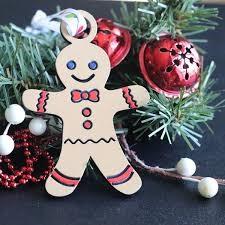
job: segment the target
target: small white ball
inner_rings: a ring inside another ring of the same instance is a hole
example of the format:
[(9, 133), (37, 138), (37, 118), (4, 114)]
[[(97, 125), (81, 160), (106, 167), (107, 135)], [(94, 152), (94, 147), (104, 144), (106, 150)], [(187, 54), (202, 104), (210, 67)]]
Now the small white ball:
[(15, 145), (13, 140), (10, 136), (6, 135), (0, 135), (0, 155), (8, 155), (13, 151), (14, 147), (14, 145)]
[(16, 104), (13, 104), (9, 106), (5, 111), (5, 117), (8, 122), (14, 125), (16, 125), (22, 123), (24, 121), (26, 114), (25, 116), (25, 112), (24, 110), (20, 105)]
[(217, 194), (218, 190), (218, 184), (217, 182), (214, 178), (208, 177), (204, 178), (198, 183), (198, 190), (201, 196), (205, 197), (206, 198), (211, 198), (215, 196)]
[(181, 158), (178, 163), (177, 162), (176, 169), (177, 173), (183, 176), (187, 176), (188, 177), (193, 175), (196, 171), (196, 166), (195, 162), (191, 159), (187, 158)]
[(29, 125), (29, 129), (31, 133), (37, 136), (41, 135), (45, 132), (47, 127), (46, 125), (46, 121), (41, 118), (40, 118), (36, 117), (38, 118), (34, 118), (30, 121)]

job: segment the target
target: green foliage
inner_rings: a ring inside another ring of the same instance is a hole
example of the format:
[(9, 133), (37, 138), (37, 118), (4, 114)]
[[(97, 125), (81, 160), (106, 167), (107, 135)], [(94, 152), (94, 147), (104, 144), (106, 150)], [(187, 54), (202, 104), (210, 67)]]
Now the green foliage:
[(149, 0), (149, 3), (141, 3), (136, 2), (133, 7), (129, 8), (125, 3), (123, 3), (120, 11), (121, 16), (117, 16), (113, 10), (112, 12), (116, 21), (129, 29), (133, 34), (137, 41), (147, 40), (151, 39), (158, 38), (161, 32), (168, 32), (174, 35), (181, 35), (188, 36), (206, 31), (213, 28), (218, 24), (210, 19), (218, 18), (218, 10), (215, 8), (206, 8), (201, 5), (195, 6), (194, 3), (200, 2), (197, 0)]
[(158, 94), (151, 90), (149, 90), (152, 99), (146, 107), (136, 111), (133, 115), (136, 119), (135, 126), (139, 127), (133, 130), (137, 135), (138, 140), (143, 134), (147, 134), (149, 138), (156, 134), (160, 136), (161, 139), (167, 138), (170, 144), (175, 141), (176, 135), (181, 136), (186, 142), (191, 149), (193, 149), (192, 141), (198, 146), (200, 145), (198, 138), (202, 138), (202, 130), (200, 125), (203, 124), (207, 126), (211, 130), (207, 123), (209, 121), (213, 120), (216, 111), (223, 107), (224, 101), (221, 101), (215, 104), (215, 100), (221, 95), (218, 92), (210, 90), (216, 81), (211, 76), (215, 68), (214, 62), (212, 62), (202, 75), (199, 89), (197, 91), (186, 98), (183, 98), (183, 91), (181, 94), (180, 98), (174, 99), (167, 99), (164, 95)]
[(0, 32), (0, 53), (1, 57), (0, 64), (0, 86), (1, 90), (0, 95), (0, 115), (3, 115), (4, 110), (8, 105), (16, 102), (20, 104), (21, 102), (21, 95), (24, 90), (30, 88), (39, 88), (51, 90), (57, 90), (61, 88), (60, 83), (56, 75), (55, 68), (55, 60), (59, 50), (59, 43), (57, 42), (58, 38), (52, 33), (35, 36), (30, 35), (20, 28), (19, 28), (14, 25), (2, 26)]
[(127, 85), (138, 84), (146, 87), (149, 91), (151, 99), (147, 106), (141, 108), (130, 114), (126, 112), (118, 114), (116, 118), (116, 122), (123, 122), (125, 128), (129, 127), (131, 132), (135, 134), (136, 141), (140, 140), (142, 137), (146, 137), (150, 138), (157, 135), (162, 140), (166, 138), (171, 145), (176, 139), (177, 135), (183, 138), (192, 151), (194, 148), (193, 143), (200, 147), (199, 139), (203, 138), (203, 126), (209, 129), (213, 134), (213, 132), (207, 122), (214, 120), (215, 113), (225, 106), (225, 100), (220, 100), (221, 96), (219, 91), (214, 91), (213, 87), (217, 80), (212, 77), (216, 67), (214, 61), (210, 64), (201, 75), (201, 81), (198, 90), (185, 98), (183, 96), (185, 91), (181, 90), (180, 98), (167, 98), (163, 95), (155, 92), (148, 85), (138, 73), (137, 75), (137, 68), (130, 70), (134, 72), (127, 73), (122, 71), (117, 72), (113, 77), (118, 76), (115, 83), (112, 79), (111, 87), (116, 88), (122, 84)]

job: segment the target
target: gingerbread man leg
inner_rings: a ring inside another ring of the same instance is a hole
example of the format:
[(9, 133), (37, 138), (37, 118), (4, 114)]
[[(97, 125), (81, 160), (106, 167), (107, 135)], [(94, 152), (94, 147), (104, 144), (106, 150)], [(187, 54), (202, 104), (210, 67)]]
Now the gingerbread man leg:
[(72, 193), (78, 185), (83, 174), (87, 166), (90, 156), (88, 152), (85, 148), (84, 146), (77, 144), (78, 145), (73, 145), (69, 143), (65, 144), (63, 144), (59, 160), (51, 175), (48, 178), (45, 186), (48, 193), (52, 195), (57, 197), (61, 197), (66, 196)]
[(117, 140), (114, 142), (106, 143), (100, 142), (102, 143), (97, 144), (94, 150), (91, 155), (91, 157), (107, 180), (114, 188), (121, 192), (125, 194), (130, 195), (138, 191), (140, 188), (142, 184), (141, 178), (139, 176), (132, 166), (131, 166), (123, 152), (120, 145)]

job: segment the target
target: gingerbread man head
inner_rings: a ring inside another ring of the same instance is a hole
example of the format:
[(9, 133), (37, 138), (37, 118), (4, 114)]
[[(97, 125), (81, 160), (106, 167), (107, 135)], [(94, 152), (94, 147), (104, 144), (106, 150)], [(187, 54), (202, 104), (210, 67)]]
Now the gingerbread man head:
[(104, 87), (110, 73), (111, 66), (110, 65), (110, 61), (108, 56), (103, 49), (91, 43), (91, 42), (95, 37), (97, 33), (97, 25), (96, 21), (92, 15), (85, 11), (79, 9), (79, 11), (85, 18), (89, 22), (90, 26), (90, 31), (88, 35), (82, 39), (78, 39), (70, 35), (67, 30), (64, 22), (62, 22), (61, 27), (61, 31), (62, 35), (65, 39), (71, 43), (61, 51), (57, 58), (56, 63), (56, 67), (58, 75), (66, 88), (90, 88), (95, 87), (102, 88)]

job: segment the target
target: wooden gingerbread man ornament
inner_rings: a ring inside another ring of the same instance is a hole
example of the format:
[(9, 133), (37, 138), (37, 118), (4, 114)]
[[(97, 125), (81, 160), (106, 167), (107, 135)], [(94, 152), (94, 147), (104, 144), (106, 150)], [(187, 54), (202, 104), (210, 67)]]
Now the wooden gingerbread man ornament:
[(56, 92), (51, 92), (40, 90), (26, 90), (23, 94), (23, 104), (30, 110), (41, 113), (53, 114), (59, 116), (63, 121), (63, 137), (61, 154), (57, 164), (51, 175), (46, 182), (46, 189), (48, 193), (54, 196), (65, 196), (71, 194), (78, 185), (85, 170), (89, 159), (92, 158), (106, 179), (114, 188), (123, 193), (129, 195), (138, 191), (142, 184), (140, 177), (130, 164), (125, 156), (117, 139), (113, 122), (114, 115), (119, 111), (129, 109), (134, 109), (149, 103), (149, 96), (148, 92), (144, 87), (136, 85), (130, 86), (115, 90), (108, 90), (104, 87), (110, 73), (110, 62), (108, 57), (104, 50), (97, 46), (91, 43), (97, 32), (97, 25), (94, 17), (85, 11), (78, 10), (89, 22), (91, 27), (89, 35), (82, 39), (78, 39), (69, 35), (64, 22), (61, 23), (61, 32), (65, 39), (71, 43), (61, 51), (56, 60), (56, 67), (58, 75), (65, 87), (64, 91)]

